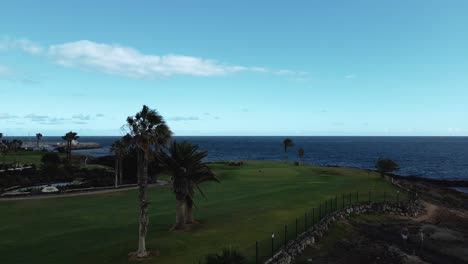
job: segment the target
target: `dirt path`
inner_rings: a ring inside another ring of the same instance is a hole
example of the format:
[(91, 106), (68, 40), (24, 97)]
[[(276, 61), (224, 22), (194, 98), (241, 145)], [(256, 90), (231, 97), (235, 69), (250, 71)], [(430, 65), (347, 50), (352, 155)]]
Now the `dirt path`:
[(440, 208), (439, 206), (426, 202), (424, 202), (425, 212), (424, 214), (417, 216), (419, 217), (409, 218), (411, 219), (418, 222), (432, 222), (434, 221), (437, 214), (437, 212)]

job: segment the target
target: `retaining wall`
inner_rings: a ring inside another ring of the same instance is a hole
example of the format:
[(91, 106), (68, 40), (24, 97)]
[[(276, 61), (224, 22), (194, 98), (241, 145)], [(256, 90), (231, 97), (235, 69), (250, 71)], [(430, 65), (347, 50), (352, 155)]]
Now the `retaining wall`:
[(347, 218), (352, 215), (369, 214), (367, 213), (380, 214), (388, 214), (393, 215), (415, 217), (424, 211), (422, 203), (419, 199), (412, 200), (398, 203), (392, 202), (368, 202), (351, 205), (339, 211), (337, 211), (327, 216), (307, 231), (299, 235), (297, 239), (291, 241), (271, 258), (264, 263), (267, 264), (288, 264), (292, 263), (295, 257), (301, 255), (304, 249), (316, 243), (328, 230), (330, 225), (341, 219)]

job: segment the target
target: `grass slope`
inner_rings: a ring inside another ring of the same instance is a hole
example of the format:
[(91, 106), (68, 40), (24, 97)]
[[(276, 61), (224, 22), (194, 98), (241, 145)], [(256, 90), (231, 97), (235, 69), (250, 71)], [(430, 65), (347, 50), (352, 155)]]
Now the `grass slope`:
[[(21, 150), (17, 152), (10, 152), (6, 155), (0, 155), (0, 163), (9, 163), (18, 162), (24, 164), (35, 164), (36, 166), (40, 166), (41, 164), (41, 160), (42, 156), (47, 152), (37, 151), (29, 151)], [(59, 152), (59, 155), (62, 159), (65, 155)]]
[[(198, 195), (196, 216), (202, 223), (189, 233), (176, 233), (169, 230), (175, 219), (175, 202), (170, 187), (156, 187), (150, 189), (150, 225), (147, 240), (147, 248), (160, 250), (160, 255), (145, 263), (196, 263), (206, 254), (216, 252), (225, 246), (234, 246), (245, 252), (252, 248), (256, 240), (269, 236), (273, 230), (281, 230), (282, 226), (316, 206), (321, 202), (338, 194), (359, 191), (364, 194), (370, 189), (375, 193), (395, 192), (395, 189), (376, 174), (356, 169), (314, 167), (305, 165), (300, 167), (280, 162), (263, 162), (249, 161), (242, 167), (230, 167), (223, 164), (213, 164), (212, 167), (222, 180), (222, 184), (208, 183), (203, 186), (208, 201)], [(100, 263), (128, 263), (127, 253), (136, 249), (138, 224), (137, 191), (123, 191), (124, 192), (74, 197), (20, 201), (0, 201), (0, 255), (3, 263)]]

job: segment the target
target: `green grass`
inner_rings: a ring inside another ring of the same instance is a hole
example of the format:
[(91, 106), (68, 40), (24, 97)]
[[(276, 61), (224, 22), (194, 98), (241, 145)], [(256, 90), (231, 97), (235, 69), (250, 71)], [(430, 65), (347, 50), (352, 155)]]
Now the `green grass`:
[[(208, 200), (197, 196), (197, 205), (196, 216), (202, 223), (190, 232), (178, 233), (169, 231), (175, 219), (175, 199), (169, 187), (156, 187), (150, 189), (150, 222), (147, 245), (150, 250), (159, 250), (161, 255), (145, 262), (147, 263), (197, 263), (202, 256), (215, 252), (226, 246), (232, 246), (248, 253), (257, 241), (271, 235), (272, 230), (281, 230), (284, 223), (288, 223), (325, 200), (338, 194), (353, 192), (367, 193), (370, 188), (373, 192), (373, 198), (384, 191), (395, 193), (394, 187), (380, 178), (377, 174), (355, 169), (300, 166), (278, 162), (250, 162), (242, 167), (231, 167), (221, 164), (213, 164), (212, 167), (222, 181), (221, 184), (213, 183), (205, 183), (203, 188)], [(118, 263), (128, 263), (128, 253), (136, 249), (138, 224), (137, 192), (133, 190), (114, 193), (38, 200), (16, 201), (0, 201), (0, 255), (3, 263)]]
[[(0, 162), (3, 163), (12, 163), (16, 161), (23, 164), (35, 164), (36, 166), (40, 166), (41, 164), (41, 159), (45, 152), (37, 151), (28, 151), (22, 150), (15, 153), (16, 152), (10, 152), (6, 155), (0, 155)], [(59, 154), (62, 159), (65, 155), (63, 154)]]

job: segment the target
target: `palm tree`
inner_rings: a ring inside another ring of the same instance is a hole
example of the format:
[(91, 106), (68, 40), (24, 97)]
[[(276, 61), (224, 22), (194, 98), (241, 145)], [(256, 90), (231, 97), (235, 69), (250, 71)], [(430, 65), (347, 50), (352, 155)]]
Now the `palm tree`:
[(298, 149), (298, 156), (302, 164), (303, 164), (303, 160), (305, 153), (304, 149), (301, 147)]
[(126, 135), (120, 139), (114, 142), (111, 146), (110, 152), (114, 153), (115, 155), (115, 187), (117, 188), (119, 183), (123, 185), (123, 158), (128, 154), (129, 148), (132, 143), (132, 137), (128, 134)]
[(4, 165), (5, 163), (5, 158), (9, 151), (9, 148), (7, 143), (9, 143), (5, 140), (1, 140), (0, 138), (0, 152), (3, 156), (2, 164)]
[(141, 111), (134, 116), (127, 117), (127, 123), (133, 143), (134, 143), (137, 149), (137, 174), (139, 190), (139, 203), (140, 209), (139, 224), (139, 239), (138, 250), (135, 255), (140, 258), (146, 257), (148, 255), (145, 243), (148, 225), (148, 206), (149, 204), (147, 195), (148, 177), (148, 161), (154, 156), (153, 151), (159, 151), (161, 145), (167, 144), (172, 134), (169, 128), (164, 121), (162, 116), (158, 114), (155, 110), (149, 109), (145, 104)]
[(8, 144), (9, 150), (13, 151), (15, 156), (15, 166), (18, 166), (18, 157), (17, 153), (19, 149), (20, 150), (23, 143), (21, 140), (15, 139)]
[(215, 175), (207, 165), (202, 160), (208, 155), (206, 151), (199, 151), (199, 147), (186, 142), (178, 143), (174, 141), (171, 145), (167, 152), (161, 151), (158, 156), (162, 167), (171, 173), (172, 177), (172, 183), (173, 191), (176, 197), (176, 223), (174, 229), (184, 229), (186, 228), (185, 224), (194, 224), (193, 212), (195, 188), (197, 188), (203, 196), (203, 193), (199, 186), (202, 182), (209, 181), (220, 182)]
[(38, 133), (36, 134), (37, 144), (37, 148), (39, 148), (39, 142), (42, 138), (44, 136), (40, 133)]
[(66, 151), (67, 155), (67, 160), (70, 161), (71, 159), (72, 142), (75, 140), (79, 139), (79, 135), (78, 137), (76, 132), (74, 132), (70, 131), (63, 136), (62, 137), (63, 140), (67, 141)]
[(293, 139), (287, 138), (283, 140), (283, 144), (286, 160), (287, 162), (288, 158), (288, 155), (287, 150), (289, 147), (293, 147), (294, 145), (293, 141), (291, 140)]
[(121, 170), (120, 170), (123, 154), (124, 156), (124, 145), (123, 145), (121, 140), (117, 140), (111, 145), (110, 152), (114, 153), (115, 155), (115, 188), (119, 187), (118, 186), (119, 177)]

